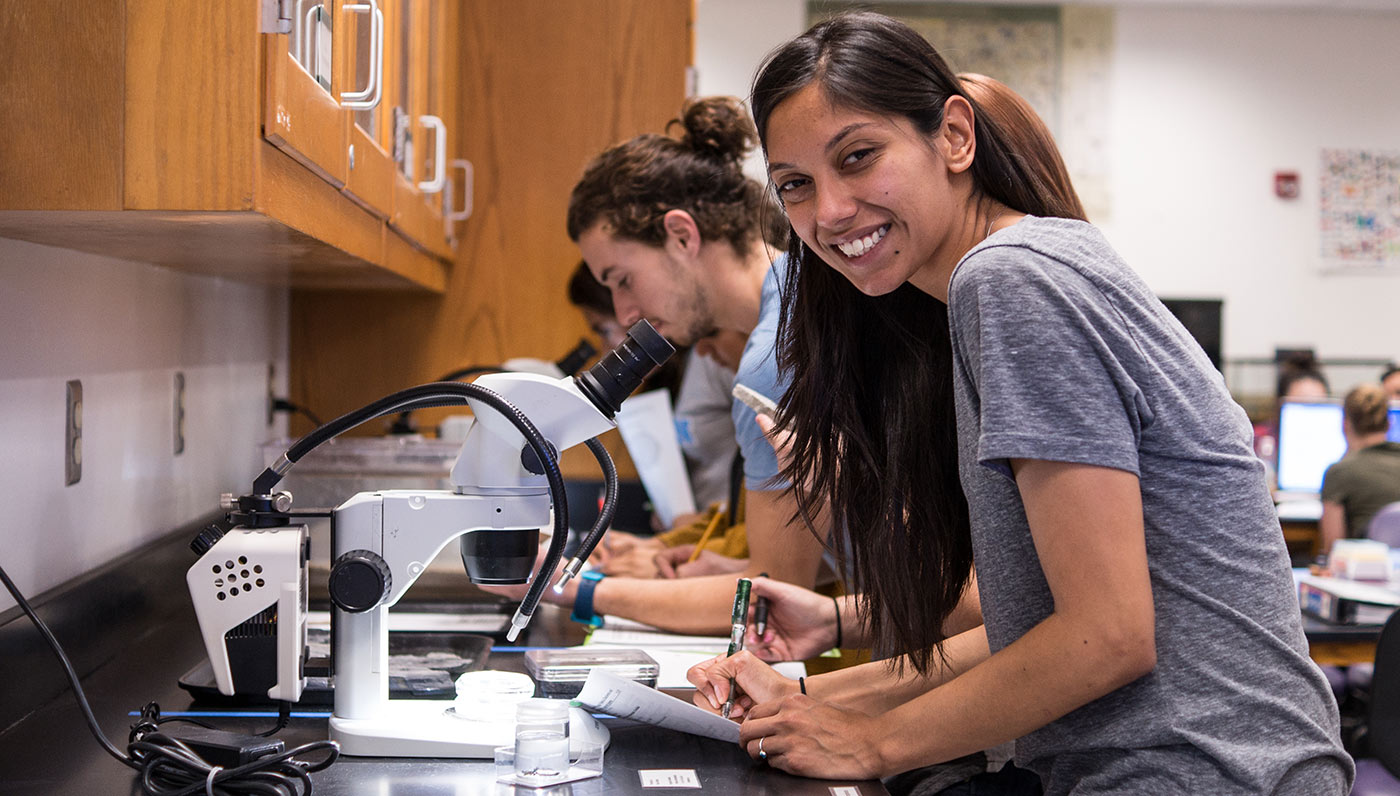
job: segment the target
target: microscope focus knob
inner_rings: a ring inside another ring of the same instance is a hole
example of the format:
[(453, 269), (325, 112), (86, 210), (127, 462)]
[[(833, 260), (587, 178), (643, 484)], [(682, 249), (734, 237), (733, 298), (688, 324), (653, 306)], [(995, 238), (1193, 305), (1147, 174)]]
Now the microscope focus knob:
[(224, 530), (216, 524), (211, 524), (201, 530), (190, 543), (190, 547), (196, 556), (202, 556), (218, 542), (225, 534)]
[(332, 565), (328, 585), (330, 596), (334, 604), (346, 612), (361, 613), (375, 608), (388, 596), (392, 583), (390, 567), (381, 556), (370, 550), (359, 549), (343, 553)]

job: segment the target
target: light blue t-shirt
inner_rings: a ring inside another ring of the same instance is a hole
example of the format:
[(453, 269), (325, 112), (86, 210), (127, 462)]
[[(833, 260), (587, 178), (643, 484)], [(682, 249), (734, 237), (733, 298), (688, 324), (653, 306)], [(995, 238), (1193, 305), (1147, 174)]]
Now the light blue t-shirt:
[[(780, 310), (780, 293), (786, 274), (787, 255), (779, 255), (765, 277), (762, 287), (759, 322), (749, 336), (734, 381), (778, 402), (789, 386), (788, 379), (780, 378), (777, 360), (777, 340)], [(756, 412), (741, 401), (734, 399), (731, 411), (736, 436), (744, 459), (744, 477), (746, 489), (757, 491), (772, 491), (788, 488), (789, 482), (780, 476), (776, 454), (756, 423)]]

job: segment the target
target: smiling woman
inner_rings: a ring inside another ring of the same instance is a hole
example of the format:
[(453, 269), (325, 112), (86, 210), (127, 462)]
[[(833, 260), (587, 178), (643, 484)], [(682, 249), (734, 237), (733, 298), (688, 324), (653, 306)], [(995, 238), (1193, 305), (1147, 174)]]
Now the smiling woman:
[[(776, 421), (792, 438), (785, 470), (804, 517), (828, 510), (841, 535), (876, 650), (898, 657), (867, 669), (809, 677), (784, 698), (752, 705), (740, 734), (751, 755), (761, 742), (768, 763), (796, 773), (835, 777), (893, 774), (1016, 739), (1016, 764), (1034, 771), (1050, 794), (1177, 793), (1343, 794), (1354, 770), (1339, 741), (1336, 701), (1307, 652), (1285, 548), (1247, 419), (1198, 345), (1077, 209), (976, 105), (928, 42), (903, 24), (873, 13), (837, 15), (774, 51), (754, 80), (753, 109), (769, 167), (792, 229), (779, 359), (793, 379)], [(974, 562), (983, 626), (943, 642), (943, 622), (963, 596)], [(702, 673), (715, 685), (735, 675), (747, 694), (763, 693), (761, 665), (739, 655)]]

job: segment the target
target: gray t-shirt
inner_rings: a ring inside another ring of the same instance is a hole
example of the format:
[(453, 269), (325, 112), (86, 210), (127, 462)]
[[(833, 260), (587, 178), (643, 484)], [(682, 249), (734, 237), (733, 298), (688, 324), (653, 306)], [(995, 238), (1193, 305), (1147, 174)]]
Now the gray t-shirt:
[(1288, 558), (1260, 462), (1252, 452), (1250, 424), (1199, 346), (1091, 226), (1083, 222), (1030, 217), (987, 238), (960, 261), (949, 287), (961, 477), (970, 507), (975, 561), (989, 644), (996, 652), (1051, 615), (1053, 605), (1008, 461), (1019, 458), (1093, 464), (1135, 473), (1141, 484), (1148, 562), (1154, 599), (1157, 663), (1153, 672), (1019, 739), (1015, 761), (1040, 773), (1048, 794), (1345, 794), (1354, 768), (1340, 744), (1337, 705), (1320, 670), (1309, 658)]
[(738, 447), (731, 412), (732, 399), (730, 392), (735, 373), (707, 357), (691, 351), (688, 355), (676, 401), (674, 416), (677, 435), (685, 458), (697, 508), (703, 512), (711, 503), (728, 503), (730, 490), (730, 474)]

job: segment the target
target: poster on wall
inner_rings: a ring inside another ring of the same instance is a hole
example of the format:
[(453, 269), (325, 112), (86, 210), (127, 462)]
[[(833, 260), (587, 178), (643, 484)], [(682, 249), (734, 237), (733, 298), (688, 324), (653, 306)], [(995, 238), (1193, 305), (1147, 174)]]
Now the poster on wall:
[(1358, 149), (1323, 149), (1320, 175), (1320, 239), (1322, 263), (1325, 269), (1353, 271), (1400, 270), (1400, 151), (1385, 151)]

